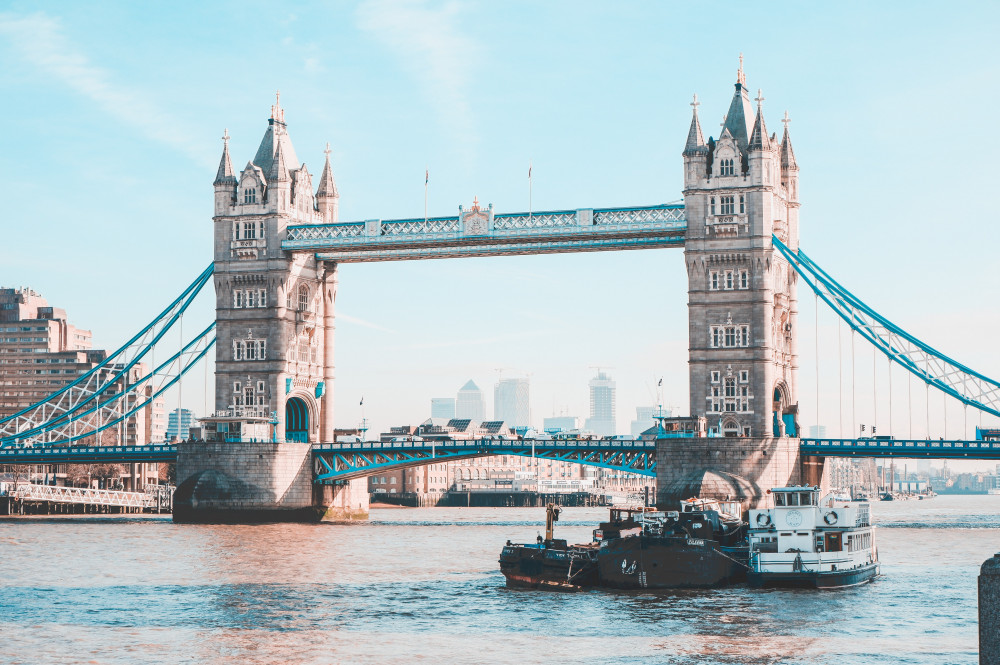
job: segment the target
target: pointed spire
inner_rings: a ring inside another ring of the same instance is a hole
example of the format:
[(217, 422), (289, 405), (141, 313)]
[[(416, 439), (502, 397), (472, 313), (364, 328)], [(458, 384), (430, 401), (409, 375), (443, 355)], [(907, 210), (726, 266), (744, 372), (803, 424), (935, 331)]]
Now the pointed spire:
[(785, 125), (781, 145), (781, 164), (783, 169), (797, 168), (794, 152), (790, 140), (788, 126), (790, 119), (787, 109), (781, 122)]
[(269, 185), (278, 182), (290, 180), (289, 170), (286, 163), (282, 146), (282, 142), (278, 141), (273, 160), (267, 178)]
[(770, 149), (771, 145), (764, 121), (762, 110), (762, 103), (764, 99), (759, 88), (758, 96), (755, 100), (757, 103), (757, 110), (755, 122), (749, 143), (750, 150), (759, 150)]
[(330, 160), (330, 156), (331, 152), (329, 143), (327, 143), (324, 152), (326, 156), (324, 167), (321, 175), (317, 193), (317, 197), (339, 197), (339, 195), (332, 172), (332, 168)]
[(688, 136), (684, 151), (685, 154), (708, 151), (705, 143), (700, 125), (697, 108), (701, 104), (698, 101), (697, 94), (694, 94), (692, 105), (693, 109), (693, 114)]
[(738, 71), (738, 79), (735, 85), (735, 90), (729, 110), (723, 121), (723, 133), (728, 129), (730, 134), (736, 141), (741, 152), (746, 150), (751, 132), (751, 124), (753, 112), (745, 82), (746, 82), (743, 66), (742, 54), (740, 54), (740, 67)]
[(226, 129), (222, 138), (224, 142), (224, 151), (218, 169), (214, 185), (236, 183), (235, 173), (232, 165), (228, 148), (230, 137), (228, 134), (228, 129)]

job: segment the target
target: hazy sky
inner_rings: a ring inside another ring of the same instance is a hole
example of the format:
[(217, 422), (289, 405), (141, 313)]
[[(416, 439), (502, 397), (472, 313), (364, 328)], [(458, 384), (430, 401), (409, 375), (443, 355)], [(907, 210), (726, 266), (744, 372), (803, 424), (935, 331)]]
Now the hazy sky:
[[(999, 12), (996, 3), (592, 3), (575, 2), (144, 3), (6, 2), (0, 16), (2, 110), (0, 286), (30, 285), (94, 334), (96, 345), (113, 348), (144, 324), (211, 261), (212, 183), (227, 127), (235, 166), (241, 169), (257, 150), (277, 88), (299, 158), (318, 174), (328, 140), (341, 197), (340, 220), (421, 216), (425, 167), (430, 171), (429, 214), (454, 214), (475, 197), (502, 212), (528, 208), (527, 163), (533, 162), (535, 210), (654, 204), (681, 199), (681, 154), (690, 119), (692, 93), (698, 93), (703, 129), (714, 136), (731, 97), (741, 51), (750, 89), (762, 88), (768, 130), (779, 133), (786, 108), (800, 171), (802, 248), (871, 305), (914, 334), (989, 376), (1000, 376), (996, 162), (1000, 147), (993, 120), (1000, 101), (995, 40)], [(600, 365), (617, 379), (619, 428), (626, 430), (637, 405), (653, 404), (656, 380), (664, 378), (664, 402), (688, 410), (686, 279), (680, 249), (612, 253), (347, 265), (340, 269), (337, 342), (338, 421), (348, 427), (360, 420), (360, 397), (376, 429), (426, 418), (431, 396), (451, 396), (471, 377), (491, 396), (498, 371), (530, 376), (534, 420), (556, 412), (587, 417), (587, 381)], [(852, 417), (849, 336), (838, 368), (837, 329), (831, 312), (820, 311), (820, 418), (831, 435), (872, 419), (872, 352), (858, 344)], [(816, 365), (813, 297), (800, 291), (802, 425), (816, 422)], [(893, 428), (889, 430), (886, 361), (880, 359), (879, 432), (909, 434), (908, 380), (893, 372)], [(925, 388), (912, 385), (914, 435), (926, 430)], [(947, 436), (960, 437), (966, 420), (960, 405), (947, 411)], [(203, 412), (200, 373), (184, 390), (186, 405)], [(931, 433), (945, 434), (942, 399), (931, 395)], [(211, 320), (209, 299), (188, 319)], [(980, 417), (968, 414), (968, 432)]]

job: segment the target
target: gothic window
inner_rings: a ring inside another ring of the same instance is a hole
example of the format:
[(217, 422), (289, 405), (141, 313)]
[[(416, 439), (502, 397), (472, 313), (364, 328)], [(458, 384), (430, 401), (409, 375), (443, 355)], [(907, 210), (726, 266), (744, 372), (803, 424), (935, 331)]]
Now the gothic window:
[(725, 215), (733, 215), (735, 210), (734, 203), (734, 196), (720, 196), (720, 214)]
[(748, 271), (744, 270), (740, 272), (740, 289), (748, 289), (749, 287)]
[(710, 197), (710, 214), (715, 216), (716, 212), (716, 202), (715, 197)]
[(734, 275), (732, 271), (727, 271), (725, 274), (725, 280), (726, 286), (724, 287), (728, 290), (734, 289)]
[(303, 285), (298, 288), (298, 311), (309, 311), (309, 291), (307, 286)]
[(739, 338), (738, 345), (744, 347), (749, 347), (749, 327), (744, 325), (739, 327)]
[(748, 370), (740, 370), (739, 375), (739, 379), (740, 383), (748, 383), (749, 379), (749, 374)]
[(243, 235), (243, 239), (250, 240), (256, 238), (256, 224), (253, 222), (244, 222)]
[(237, 394), (241, 392), (241, 383), (237, 381), (238, 382), (234, 382), (233, 387), (233, 392)]
[(719, 290), (719, 273), (714, 271), (710, 273), (710, 286), (711, 290)]
[(257, 306), (262, 308), (267, 306), (266, 302), (267, 300), (266, 296), (267, 292), (266, 289), (259, 289), (258, 292), (258, 304)]
[(730, 176), (734, 175), (734, 159), (722, 159), (720, 162), (720, 175), (725, 176)]
[(245, 188), (244, 191), (244, 204), (255, 204), (257, 201), (256, 192), (256, 188)]
[(253, 387), (249, 385), (247, 385), (244, 390), (243, 402), (245, 406), (252, 406), (255, 402)]
[(257, 381), (256, 392), (261, 394), (265, 392), (265, 382), (263, 381)]
[(720, 372), (718, 371), (712, 371), (711, 374), (711, 382), (714, 383), (719, 383), (720, 379)]
[(245, 356), (247, 360), (257, 360), (257, 346), (254, 340), (249, 340), (244, 343), (246, 351), (246, 356)]
[(720, 327), (714, 326), (711, 329), (711, 345), (713, 348), (722, 347), (722, 338), (721, 331)]
[(741, 194), (739, 197), (739, 213), (744, 215), (745, 211), (745, 199), (744, 195)]
[(253, 290), (247, 290), (246, 293), (246, 308), (252, 308), (256, 307), (256, 292)]
[(244, 308), (243, 291), (241, 290), (234, 290), (233, 294), (234, 298), (234, 308)]
[(734, 327), (725, 327), (725, 346), (730, 347), (736, 346), (736, 332)]
[(237, 361), (243, 360), (244, 356), (245, 348), (245, 343), (238, 341), (233, 341), (233, 359)]

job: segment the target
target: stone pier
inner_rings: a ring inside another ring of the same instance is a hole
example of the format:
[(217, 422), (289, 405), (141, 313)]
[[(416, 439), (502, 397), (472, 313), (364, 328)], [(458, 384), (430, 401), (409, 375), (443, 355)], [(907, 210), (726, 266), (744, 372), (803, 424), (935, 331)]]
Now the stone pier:
[(760, 506), (769, 488), (799, 484), (826, 486), (822, 458), (801, 459), (799, 453), (799, 440), (794, 438), (750, 437), (693, 437), (660, 439), (657, 443), (657, 506), (664, 510), (676, 510), (679, 501), (689, 498), (693, 495), (719, 499), (729, 497), (743, 501), (745, 510)]
[(304, 522), (361, 520), (368, 518), (368, 493), (365, 479), (350, 481), (342, 485), (313, 485), (311, 445), (307, 443), (224, 442), (181, 442), (178, 448), (177, 475), (177, 490), (174, 496), (174, 521), (188, 523), (197, 522), (230, 523), (294, 521)]

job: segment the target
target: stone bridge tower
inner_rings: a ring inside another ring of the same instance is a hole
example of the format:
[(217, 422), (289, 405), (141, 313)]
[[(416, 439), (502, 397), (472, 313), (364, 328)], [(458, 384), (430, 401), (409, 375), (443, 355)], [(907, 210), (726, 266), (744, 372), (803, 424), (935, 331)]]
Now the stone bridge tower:
[(747, 88), (741, 58), (735, 90), (718, 139), (704, 140), (695, 98), (694, 111), (684, 150), (684, 195), (687, 224), (684, 253), (689, 282), (689, 387), (691, 416), (706, 418), (708, 436), (661, 440), (658, 444), (658, 502), (663, 508), (675, 510), (677, 501), (691, 496), (740, 497), (748, 507), (758, 504), (768, 488), (798, 482), (804, 477), (797, 444), (798, 427), (796, 274), (772, 244), (772, 233), (793, 249), (798, 247), (798, 170), (786, 123), (782, 139), (768, 132), (762, 110), (763, 98), (759, 91), (754, 108)]
[(335, 486), (313, 486), (311, 444), (334, 441), (333, 392), (334, 344), (334, 306), (337, 282), (337, 264), (317, 261), (313, 253), (289, 253), (280, 248), (289, 224), (319, 224), (337, 222), (339, 196), (330, 166), (329, 147), (316, 191), (306, 164), (300, 164), (288, 133), (279, 99), (272, 107), (267, 128), (255, 155), (238, 174), (233, 168), (226, 133), (223, 153), (214, 183), (214, 275), (216, 295), (216, 351), (215, 416), (205, 421), (214, 435), (201, 444), (182, 444), (178, 454), (178, 482), (174, 518), (178, 521), (236, 521), (313, 519), (317, 517), (350, 518), (367, 514), (368, 501), (365, 480)]
[(306, 253), (293, 255), (280, 249), (289, 223), (335, 223), (339, 196), (332, 175), (328, 152), (316, 195), (306, 164), (300, 164), (287, 131), (283, 110), (275, 103), (258, 150), (237, 177), (231, 164), (227, 138), (214, 186), (215, 190), (214, 238), (217, 336), (216, 408), (276, 416), (276, 439), (311, 443), (333, 441), (333, 390), (334, 302), (336, 291), (336, 264), (327, 266)]
[(689, 281), (689, 389), (692, 415), (705, 415), (710, 429), (727, 437), (796, 436), (798, 352), (795, 344), (797, 320), (796, 274), (773, 246), (772, 233), (795, 250), (798, 246), (798, 172), (786, 122), (782, 140), (767, 132), (759, 90), (754, 113), (749, 97), (741, 62), (735, 91), (718, 140), (704, 141), (697, 112), (697, 99), (691, 104), (695, 108), (683, 155), (685, 208), (688, 224), (685, 245), (685, 259)]

